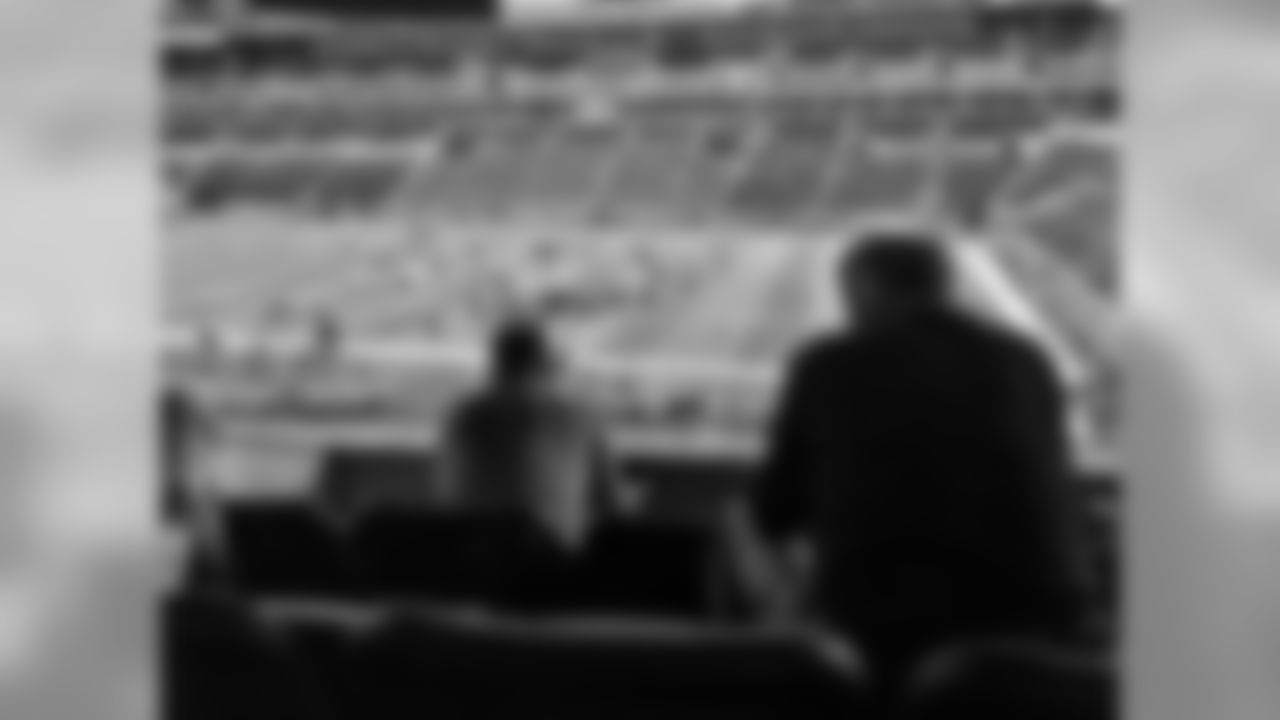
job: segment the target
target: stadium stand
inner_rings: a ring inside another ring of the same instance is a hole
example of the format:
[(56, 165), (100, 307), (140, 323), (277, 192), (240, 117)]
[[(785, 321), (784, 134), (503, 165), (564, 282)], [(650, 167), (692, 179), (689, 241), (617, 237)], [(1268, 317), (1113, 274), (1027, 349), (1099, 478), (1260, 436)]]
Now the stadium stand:
[(714, 620), (713, 545), (710, 527), (698, 528), (673, 524), (659, 524), (650, 519), (638, 522), (616, 522), (603, 526), (584, 568), (584, 612), (596, 614)]
[(991, 222), (992, 207), (1017, 162), (1014, 152), (1007, 142), (983, 143), (974, 142), (952, 149), (948, 161), (940, 172), (940, 194), (946, 207), (946, 213), (956, 225), (968, 231), (981, 233)]
[(327, 603), (229, 601), (184, 595), (167, 604), (166, 633), (176, 682), (170, 685), (170, 716), (179, 720), (224, 717), (312, 720), (365, 717), (543, 717), (696, 718), (864, 718), (867, 674), (854, 650), (832, 638), (808, 632), (729, 630), (675, 622), (600, 616), (552, 621), (511, 620), (460, 608), (421, 603), (392, 608), (365, 608)]
[[(900, 27), (882, 47), (870, 25), (843, 28), (839, 15), (689, 25), (545, 30), (535, 38), (478, 29), (346, 43), (324, 34), (310, 38), (267, 33), (234, 40), (173, 43), (166, 61), (172, 79), (170, 173), (182, 210), (172, 226), (170, 323), (189, 329), (231, 328), (277, 339), (302, 336), (317, 316), (337, 319), (347, 346), (420, 337), (426, 344), (464, 344), (516, 305), (545, 311), (584, 345), (620, 357), (691, 354), (755, 365), (774, 365), (806, 331), (787, 331), (815, 313), (804, 288), (817, 278), (804, 261), (761, 274), (722, 242), (677, 242), (701, 234), (731, 235), (741, 228), (785, 238), (811, 227), (822, 237), (840, 237), (866, 216), (929, 213), (990, 242), (1000, 264), (1051, 321), (1098, 357), (1096, 296), (1114, 287), (1115, 149), (1094, 130), (1109, 121), (1104, 109), (1087, 117), (1060, 108), (1064, 96), (1108, 94), (1111, 27), (1076, 18), (1065, 25), (1016, 13), (981, 17), (976, 33), (918, 37)], [(621, 405), (619, 418), (728, 423), (716, 397)], [(521, 58), (538, 56), (546, 38), (566, 40), (579, 67), (563, 76), (529, 71)], [(797, 64), (838, 25), (860, 39), (840, 58)], [(658, 51), (670, 33), (676, 45), (704, 45), (710, 66), (673, 64)], [(719, 322), (732, 300), (713, 291), (712, 277), (743, 288), (737, 314), (760, 320)], [(605, 38), (634, 49), (624, 60), (599, 63)], [(795, 54), (785, 67), (750, 64), (768, 50)], [(424, 42), (457, 62), (417, 64)], [(920, 60), (940, 50), (952, 65), (937, 73)], [(471, 223), (502, 224), (517, 232), (472, 234)], [(1072, 272), (1084, 279), (1085, 288), (1045, 289), (1073, 283)], [(717, 317), (710, 328), (683, 319)], [(382, 60), (361, 68), (360, 53)], [(609, 235), (649, 235), (617, 243)], [(492, 71), (486, 83), (465, 72)], [(705, 249), (675, 253), (678, 243)], [(992, 231), (992, 218), (1014, 227)]]
[(860, 718), (862, 680), (855, 659), (835, 663), (805, 638), (717, 630), (642, 621), (578, 620), (545, 627), (479, 620), (468, 623), (421, 610), (401, 614), (364, 642), (358, 664), (364, 712), (385, 718), (416, 717), (444, 708), (470, 717), (497, 718), (523, 713), (533, 717), (593, 718), (647, 718), (655, 716), (682, 718)]
[(470, 600), (485, 596), (490, 590), (476, 570), (484, 548), (477, 542), (486, 539), (490, 531), (502, 532), (495, 520), (415, 508), (387, 506), (373, 510), (357, 521), (352, 540), (363, 563), (373, 596), (394, 600), (418, 600), (432, 598), (455, 601)]
[(922, 668), (915, 693), (904, 716), (917, 720), (957, 720), (963, 718), (985, 718), (991, 720), (1016, 720), (1026, 718), (1049, 720), (1101, 720), (1121, 717), (1114, 669), (1104, 660), (1086, 651), (1073, 651), (1025, 641), (988, 641), (941, 652)]
[(337, 720), (330, 710), (336, 703), (321, 694), (300, 659), (279, 637), (269, 633), (243, 604), (224, 599), (183, 594), (168, 599), (162, 610), (166, 675), (164, 703), (165, 716), (174, 720), (225, 720), (232, 717), (247, 720)]
[(328, 523), (310, 504), (284, 501), (231, 504), (225, 508), (226, 537), (233, 564), (233, 575), (237, 585), (251, 592), (280, 597), (325, 597), (342, 598), (358, 596), (359, 583), (356, 560), (337, 528)]
[[(228, 511), (230, 561), (238, 588), (254, 596), (282, 598), (421, 600), (465, 602), (493, 595), (493, 585), (474, 571), (486, 548), (479, 540), (501, 536), (506, 518), (462, 515), (433, 511), (392, 489), (377, 497), (375, 487), (426, 483), (415, 469), (427, 466), (425, 456), (412, 461), (402, 454), (378, 464), (376, 453), (364, 453), (360, 476), (344, 478), (370, 497), (363, 513), (344, 522), (331, 522), (312, 499), (238, 501)], [(644, 515), (634, 521), (607, 523), (580, 579), (580, 604), (583, 611), (714, 619), (725, 588), (713, 585), (718, 557), (712, 534), (728, 504), (745, 489), (749, 467), (733, 468), (722, 462), (698, 463), (686, 458), (657, 458), (637, 463), (633, 474), (645, 480), (651, 500)], [(1120, 576), (1119, 527), (1123, 495), (1111, 476), (1082, 480), (1092, 541), (1090, 547), (1103, 584), (1099, 607), (1116, 608)]]
[[(256, 366), (251, 352), (195, 379), (257, 441), (309, 454), (289, 500), (240, 499), (227, 509), (229, 579), (203, 566), (166, 610), (166, 643), (171, 663), (170, 716), (179, 720), (340, 720), (369, 717), (868, 718), (873, 671), (825, 640), (731, 626), (738, 600), (723, 583), (713, 532), (726, 507), (745, 490), (772, 387), (753, 371), (776, 367), (814, 327), (823, 308), (812, 287), (830, 282), (832, 249), (870, 218), (926, 216), (983, 247), (1041, 315), (1103, 376), (1109, 367), (1109, 298), (1116, 286), (1117, 149), (1102, 131), (1118, 110), (1106, 64), (1112, 29), (1082, 43), (1062, 23), (983, 19), (978, 30), (945, 22), (937, 37), (898, 17), (892, 36), (831, 16), (542, 30), (453, 28), (400, 36), (386, 28), (349, 43), (331, 29), (174, 41), (166, 51), (166, 177), (171, 198), (167, 322), (175, 329), (231, 338), (272, 361)], [(653, 490), (643, 518), (608, 524), (578, 580), (575, 612), (532, 618), (516, 607), (476, 608), (501, 583), (476, 571), (505, 519), (437, 513), (419, 503), (430, 468), (430, 424), (470, 376), (453, 368), (454, 354), (517, 306), (546, 313), (585, 356), (661, 367), (621, 379), (584, 378), (625, 433), (628, 470)], [(1107, 665), (1042, 648), (961, 647), (921, 682), (909, 718), (1108, 720), (1116, 681)], [(1109, 613), (1117, 606), (1122, 487), (1106, 473), (1084, 478)], [(339, 327), (332, 361), (299, 385), (322, 400), (290, 414), (266, 401), (311, 350), (320, 320)], [(712, 383), (683, 365), (689, 359), (750, 380)], [(264, 440), (266, 427), (306, 415), (305, 429)], [(413, 343), (441, 349), (440, 358), (390, 352)], [(727, 435), (743, 443), (703, 443), (703, 435)]]

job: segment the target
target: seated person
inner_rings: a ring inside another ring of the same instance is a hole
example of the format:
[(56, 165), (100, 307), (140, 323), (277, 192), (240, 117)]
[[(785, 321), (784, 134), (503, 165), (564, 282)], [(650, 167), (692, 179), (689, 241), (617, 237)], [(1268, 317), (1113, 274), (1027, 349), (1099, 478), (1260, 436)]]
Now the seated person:
[(518, 529), (512, 536), (493, 540), (484, 561), (507, 596), (531, 601), (530, 591), (555, 606), (568, 594), (574, 567), (587, 551), (593, 531), (603, 513), (636, 511), (639, 488), (628, 483), (609, 449), (601, 425), (591, 412), (566, 390), (554, 350), (540, 328), (532, 323), (516, 322), (500, 329), (493, 344), (491, 383), (457, 406), (442, 432), (432, 495), (438, 505), (509, 517)]

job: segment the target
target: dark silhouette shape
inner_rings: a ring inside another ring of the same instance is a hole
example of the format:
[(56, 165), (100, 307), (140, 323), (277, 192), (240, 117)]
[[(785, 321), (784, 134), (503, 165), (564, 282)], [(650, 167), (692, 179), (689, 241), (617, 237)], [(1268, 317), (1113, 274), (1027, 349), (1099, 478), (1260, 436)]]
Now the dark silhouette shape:
[(293, 598), (319, 597), (326, 598), (350, 598), (358, 596), (362, 590), (355, 559), (350, 553), (339, 528), (332, 524), (312, 503), (283, 500), (226, 504), (222, 510), (226, 545), (235, 585), (244, 592), (259, 596)]
[(354, 663), (356, 684), (364, 693), (361, 707), (366, 716), (393, 719), (429, 716), (481, 718), (711, 718), (863, 718), (865, 683), (859, 658), (848, 647), (795, 633), (751, 632), (649, 620), (615, 618), (544, 623), (494, 618), (461, 619), (428, 606), (399, 613), (364, 640)]
[(581, 566), (576, 588), (580, 594), (581, 610), (590, 613), (679, 618), (688, 620), (710, 618), (713, 611), (711, 534), (702, 528), (661, 522), (647, 518), (631, 522), (613, 522), (601, 527), (585, 563)]
[(841, 269), (842, 291), (855, 325), (805, 347), (791, 368), (772, 430), (771, 447), (750, 504), (756, 527), (774, 544), (806, 539), (814, 552), (812, 611), (864, 644), (887, 696), (894, 695), (913, 662), (932, 647), (955, 637), (1006, 631), (1059, 632), (1072, 626), (1084, 606), (1089, 584), (1078, 510), (1068, 475), (1064, 399), (1046, 357), (1028, 341), (964, 313), (950, 303), (948, 258), (928, 237), (882, 235), (856, 246)]
[(986, 720), (1020, 720), (1026, 718), (1041, 720), (1108, 720), (1119, 717), (1120, 707), (1115, 668), (1094, 655), (1024, 642), (992, 642), (950, 648), (930, 658), (915, 677), (903, 716), (916, 720), (962, 720), (968, 718), (982, 718)]
[(353, 538), (364, 572), (369, 592), (376, 599), (411, 602), (428, 600), (465, 602), (488, 599), (493, 590), (486, 582), (489, 569), (484, 566), (487, 559), (482, 553), (487, 549), (481, 541), (495, 542), (490, 537), (500, 532), (499, 518), (476, 514), (411, 506), (398, 507), (387, 505), (360, 516)]
[(330, 720), (329, 700), (316, 689), (304, 666), (279, 637), (274, 636), (242, 605), (222, 599), (185, 595), (168, 599), (163, 609), (165, 666), (166, 672), (162, 715), (175, 720), (211, 720), (232, 717), (248, 720)]

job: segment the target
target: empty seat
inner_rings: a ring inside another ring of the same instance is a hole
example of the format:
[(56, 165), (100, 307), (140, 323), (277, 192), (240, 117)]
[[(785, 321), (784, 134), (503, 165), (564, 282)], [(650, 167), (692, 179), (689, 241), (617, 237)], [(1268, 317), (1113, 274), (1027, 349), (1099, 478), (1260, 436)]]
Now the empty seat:
[(166, 674), (163, 693), (164, 717), (177, 720), (329, 720), (328, 702), (279, 639), (266, 632), (243, 607), (229, 601), (188, 595), (171, 598), (163, 609), (163, 640)]
[(530, 624), (479, 616), (468, 617), (423, 610), (391, 623), (367, 640), (358, 663), (366, 716), (390, 720), (428, 716), (482, 718), (536, 717), (557, 718), (843, 718), (862, 718), (861, 678), (854, 658), (837, 652), (829, 656), (817, 645), (798, 637), (706, 629), (684, 625), (623, 621)]
[(352, 665), (358, 658), (357, 649), (380, 625), (386, 613), (384, 606), (373, 604), (352, 605), (327, 601), (267, 601), (257, 605), (260, 617), (281, 640), (306, 672), (307, 677), (325, 689), (324, 698), (331, 703), (332, 715), (344, 718), (364, 717), (357, 680), (360, 672)]
[(905, 714), (914, 720), (967, 720), (972, 717), (987, 720), (1110, 720), (1119, 716), (1115, 669), (1101, 657), (1028, 642), (992, 642), (956, 648), (940, 653), (922, 666)]
[(476, 557), (477, 539), (484, 532), (481, 519), (458, 513), (406, 507), (383, 507), (370, 512), (359, 521), (354, 538), (369, 590), (376, 597), (407, 600), (420, 599), (462, 600), (484, 595), (489, 588), (484, 587), (481, 559)]
[(710, 580), (711, 542), (709, 533), (694, 527), (636, 522), (604, 524), (596, 533), (587, 556), (562, 568), (545, 566), (555, 579), (525, 572), (542, 555), (524, 546), (532, 540), (527, 524), (514, 514), (464, 513), (404, 507), (385, 507), (371, 512), (359, 522), (354, 536), (369, 594), (384, 600), (474, 601), (515, 609), (561, 614), (579, 611), (638, 614), (690, 618), (707, 616), (711, 608)]
[(332, 508), (334, 512), (352, 516), (360, 515), (365, 509), (388, 504), (409, 505), (419, 504), (426, 499), (431, 483), (432, 463), (429, 454), (415, 450), (399, 451), (388, 449), (373, 450), (338, 447), (327, 452), (322, 462), (317, 483), (321, 501)]
[(228, 506), (226, 519), (227, 537), (236, 584), (247, 592), (276, 596), (303, 597), (344, 597), (359, 592), (353, 559), (348, 553), (336, 528), (331, 526), (309, 504), (289, 501), (247, 503)]
[(583, 609), (630, 614), (692, 618), (709, 616), (712, 604), (711, 585), (712, 551), (711, 534), (702, 528), (647, 522), (610, 523), (602, 526), (593, 540), (581, 584)]

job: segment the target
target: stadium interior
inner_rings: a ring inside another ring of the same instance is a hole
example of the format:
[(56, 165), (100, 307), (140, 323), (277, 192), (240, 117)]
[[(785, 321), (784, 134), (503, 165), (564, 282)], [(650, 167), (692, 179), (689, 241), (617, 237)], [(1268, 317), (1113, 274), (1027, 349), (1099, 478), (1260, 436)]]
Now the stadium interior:
[[(721, 562), (709, 527), (749, 480), (781, 367), (800, 342), (836, 319), (834, 260), (866, 228), (923, 226), (943, 230), (958, 263), (964, 300), (988, 317), (1020, 326), (1049, 349), (1073, 395), (1079, 471), (1108, 588), (1107, 612), (1117, 614), (1122, 483), (1111, 460), (1117, 412), (1113, 301), (1119, 291), (1116, 18), (1081, 0), (1042, 8), (932, 4), (918, 16), (824, 2), (822, 11), (776, 10), (725, 17), (560, 23), (192, 21), (176, 18), (164, 51), (168, 378), (219, 417), (219, 446), (200, 458), (202, 476), (226, 499), (228, 543), (244, 601), (224, 606), (181, 592), (169, 606), (169, 648), (178, 678), (173, 717), (185, 720), (441, 717), (454, 717), (863, 717), (867, 668), (821, 638), (733, 627), (738, 611), (715, 580)], [(434, 422), (478, 377), (485, 333), (504, 316), (530, 310), (550, 320), (590, 395), (606, 410), (633, 473), (654, 488), (646, 518), (607, 529), (600, 546), (598, 607), (580, 616), (532, 623), (483, 615), (466, 605), (468, 560), (458, 544), (483, 521), (433, 513), (419, 503)], [(925, 698), (913, 718), (1110, 718), (1100, 694), (1115, 678), (1089, 666), (1084, 694), (1067, 692), (1016, 647), (979, 650), (979, 672)], [(1117, 637), (1094, 647), (1111, 662)]]

